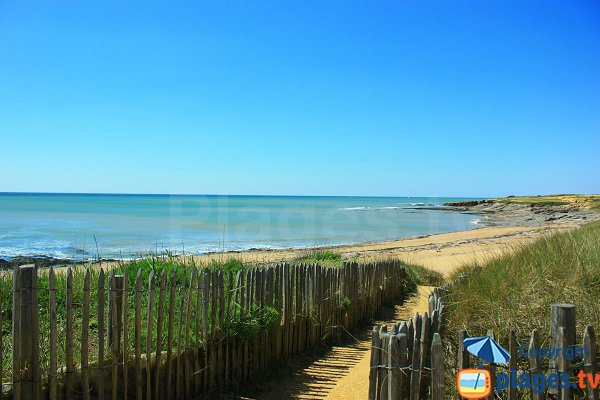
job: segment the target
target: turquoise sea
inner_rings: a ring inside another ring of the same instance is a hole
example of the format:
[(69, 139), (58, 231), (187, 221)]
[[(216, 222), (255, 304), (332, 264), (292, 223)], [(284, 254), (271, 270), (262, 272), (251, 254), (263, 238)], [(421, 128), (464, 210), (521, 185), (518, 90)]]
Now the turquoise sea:
[(96, 256), (96, 242), (101, 258), (129, 258), (169, 250), (175, 253), (198, 254), (226, 250), (246, 250), (254, 248), (282, 248), (353, 243), (403, 238), (476, 228), (479, 221), (477, 216), (433, 209), (414, 209), (421, 207), (442, 208), (443, 202), (465, 200), (461, 198), (388, 197), (320, 197), (274, 196), (167, 195), (71, 194), (0, 193), (0, 257), (8, 258), (20, 255), (40, 255), (76, 259), (92, 258)]

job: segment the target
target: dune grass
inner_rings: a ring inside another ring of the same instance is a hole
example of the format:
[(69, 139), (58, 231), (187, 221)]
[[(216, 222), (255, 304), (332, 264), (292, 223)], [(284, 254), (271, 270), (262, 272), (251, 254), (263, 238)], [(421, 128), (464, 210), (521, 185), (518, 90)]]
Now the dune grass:
[(591, 324), (600, 332), (600, 235), (600, 220), (570, 231), (543, 237), (519, 250), (512, 251), (490, 260), (485, 265), (469, 264), (456, 271), (452, 278), (454, 283), (449, 300), (449, 334), (454, 335), (458, 329), (467, 329), (470, 335), (484, 335), (488, 329), (493, 329), (501, 338), (505, 337), (509, 328), (516, 329), (518, 338), (526, 339), (534, 328), (538, 328), (545, 338), (549, 332), (549, 306), (554, 303), (571, 303), (577, 306), (577, 326), (578, 334), (582, 333), (585, 326)]
[(557, 206), (573, 206), (585, 209), (600, 210), (600, 195), (567, 194), (555, 194), (553, 195), (527, 196), (510, 196), (498, 200), (499, 202), (507, 204), (517, 204), (528, 205), (532, 207)]
[(443, 276), (440, 272), (432, 270), (419, 264), (405, 263), (404, 265), (407, 269), (409, 276), (409, 280), (414, 281), (416, 285), (437, 286), (441, 286), (446, 282)]
[(307, 250), (305, 254), (299, 257), (294, 260), (295, 263), (306, 263), (310, 264), (315, 263), (319, 264), (323, 266), (332, 267), (341, 267), (344, 261), (346, 261), (342, 255), (329, 250)]

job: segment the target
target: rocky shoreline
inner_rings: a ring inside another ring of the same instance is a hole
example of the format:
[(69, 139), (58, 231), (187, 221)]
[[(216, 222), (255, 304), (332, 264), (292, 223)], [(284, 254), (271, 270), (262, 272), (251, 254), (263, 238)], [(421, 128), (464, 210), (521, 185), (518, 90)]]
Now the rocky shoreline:
[(448, 211), (454, 211), (483, 216), (481, 223), (487, 226), (517, 226), (521, 225), (528, 226), (569, 225), (579, 225), (596, 220), (600, 219), (600, 213), (573, 205), (548, 205), (526, 204), (506, 202), (493, 199), (485, 199), (487, 200), (447, 203), (444, 205)]
[[(46, 268), (51, 266), (55, 267), (60, 266), (64, 266), (73, 265), (74, 261), (70, 259), (65, 259), (48, 256), (23, 256), (13, 257), (9, 259), (4, 259), (0, 258), (0, 270), (9, 270), (22, 265), (33, 264), (41, 268)], [(102, 259), (101, 261), (111, 262), (117, 260), (106, 260)]]

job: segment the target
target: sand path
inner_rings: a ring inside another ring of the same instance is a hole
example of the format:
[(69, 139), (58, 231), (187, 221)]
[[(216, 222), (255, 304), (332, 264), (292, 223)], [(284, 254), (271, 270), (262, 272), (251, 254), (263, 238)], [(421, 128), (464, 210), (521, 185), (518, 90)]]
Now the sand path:
[[(368, 372), (370, 368), (370, 343), (371, 339), (369, 335), (366, 341), (360, 342), (360, 348), (365, 349), (359, 360), (349, 370), (347, 374), (338, 380), (336, 384), (327, 395), (325, 399), (348, 400), (358, 399), (363, 400), (368, 398)], [(395, 307), (393, 319), (379, 322), (388, 324), (392, 321), (397, 321), (406, 320), (412, 317), (417, 312), (422, 313), (428, 311), (428, 296), (433, 288), (428, 286), (420, 286), (417, 293), (406, 301), (404, 305)]]
[[(242, 394), (238, 399), (252, 400), (315, 399), (358, 399), (363, 400), (368, 398), (368, 377), (370, 361), (370, 334), (372, 326), (365, 324), (351, 331), (352, 338), (348, 339), (346, 343), (335, 346), (322, 353), (308, 353), (297, 356), (287, 362), (286, 366), (270, 373), (268, 378), (243, 389)], [(405, 320), (413, 316), (416, 311), (426, 311), (428, 306), (427, 297), (433, 287), (421, 286), (418, 291), (403, 303), (383, 307), (375, 319), (374, 324), (382, 324), (394, 321)]]
[[(363, 400), (368, 397), (368, 375), (370, 359), (370, 338), (371, 326), (366, 325), (351, 331), (354, 340), (333, 348), (321, 355), (304, 355), (289, 362), (286, 368), (258, 384), (247, 393), (244, 399), (312, 399)], [(342, 254), (364, 258), (397, 257), (407, 261), (419, 263), (436, 270), (447, 276), (466, 262), (476, 261), (481, 262), (488, 258), (519, 247), (544, 234), (548, 234), (568, 226), (557, 227), (492, 227), (404, 240), (362, 244), (337, 248)], [(378, 316), (376, 324), (389, 324), (412, 317), (417, 312), (427, 311), (427, 297), (432, 288), (427, 286), (420, 286), (418, 292), (402, 304), (384, 308)]]

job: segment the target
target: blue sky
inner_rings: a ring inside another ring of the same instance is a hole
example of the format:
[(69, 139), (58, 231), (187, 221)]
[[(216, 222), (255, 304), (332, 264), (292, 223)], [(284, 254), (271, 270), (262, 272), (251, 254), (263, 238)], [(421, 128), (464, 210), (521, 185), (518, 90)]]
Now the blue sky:
[(0, 191), (348, 195), (495, 196), (517, 194), (600, 192), (600, 2), (594, 1), (457, 1), (392, 1), (134, 2), (42, 2), (0, 1)]

